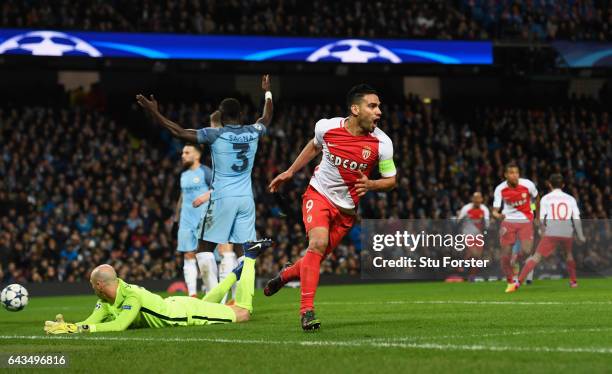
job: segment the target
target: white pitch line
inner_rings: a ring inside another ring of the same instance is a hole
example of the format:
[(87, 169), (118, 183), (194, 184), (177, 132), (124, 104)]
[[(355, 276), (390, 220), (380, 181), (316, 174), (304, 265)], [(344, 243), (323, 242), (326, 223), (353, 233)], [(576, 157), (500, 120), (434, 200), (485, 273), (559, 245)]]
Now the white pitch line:
[(441, 339), (451, 339), (474, 338), (499, 337), (504, 336), (533, 335), (557, 334), (576, 333), (585, 333), (594, 332), (599, 333), (612, 331), (612, 328), (589, 328), (587, 329), (560, 329), (538, 330), (531, 330), (517, 331), (493, 333), (475, 334), (450, 335), (434, 336), (418, 336), (410, 337), (388, 338), (375, 338), (374, 341), (411, 341), (425, 339), (430, 339), (434, 340)]
[(475, 344), (477, 345), (453, 344), (423, 343), (382, 342), (362, 341), (285, 341), (263, 340), (224, 339), (220, 338), (166, 338), (161, 339), (138, 337), (107, 337), (101, 336), (97, 337), (91, 336), (68, 337), (50, 336), (20, 336), (2, 335), (0, 340), (57, 340), (117, 341), (159, 342), (161, 340), (168, 342), (201, 342), (242, 344), (251, 345), (256, 344), (279, 345), (346, 347), (398, 348), (403, 349), (444, 350), (475, 351), (482, 351), (499, 352), (503, 351), (514, 352), (570, 353), (612, 354), (612, 347), (549, 347), (545, 346), (535, 347), (504, 346)]
[(350, 301), (344, 302), (317, 302), (317, 305), (382, 305), (423, 304), (431, 304), (435, 305), (440, 304), (476, 305), (520, 305), (524, 306), (543, 305), (549, 306), (552, 305), (559, 305), (563, 306), (568, 305), (612, 305), (612, 301), (580, 301), (570, 302), (548, 301), (484, 301), (462, 300), (398, 300), (394, 301), (366, 302), (354, 302)]

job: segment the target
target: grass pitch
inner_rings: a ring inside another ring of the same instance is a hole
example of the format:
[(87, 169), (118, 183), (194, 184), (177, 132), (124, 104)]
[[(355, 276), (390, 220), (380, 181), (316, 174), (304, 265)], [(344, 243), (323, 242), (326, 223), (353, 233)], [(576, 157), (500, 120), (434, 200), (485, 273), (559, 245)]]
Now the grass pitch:
[(69, 370), (83, 372), (144, 372), (153, 373), (182, 372), (251, 373), (290, 372), (294, 373), (341, 372), (359, 373), (386, 372), (505, 372), (509, 373), (532, 372), (609, 372), (612, 367), (612, 279), (586, 279), (580, 281), (580, 289), (570, 289), (565, 281), (536, 281), (534, 285), (522, 287), (516, 294), (504, 294), (505, 282), (471, 284), (415, 283), (321, 287), (316, 297), (317, 315), (322, 321), (322, 329), (314, 333), (303, 333), (299, 325), (299, 289), (285, 289), (268, 299), (257, 289), (253, 319), (247, 323), (197, 327), (131, 330), (125, 332), (46, 337), (42, 330), (44, 320), (53, 319), (56, 313), (63, 313), (67, 321), (77, 321), (86, 317), (95, 305), (95, 296), (65, 297), (33, 297), (25, 310), (17, 313), (0, 310), (0, 353), (15, 354), (60, 353), (69, 356)]

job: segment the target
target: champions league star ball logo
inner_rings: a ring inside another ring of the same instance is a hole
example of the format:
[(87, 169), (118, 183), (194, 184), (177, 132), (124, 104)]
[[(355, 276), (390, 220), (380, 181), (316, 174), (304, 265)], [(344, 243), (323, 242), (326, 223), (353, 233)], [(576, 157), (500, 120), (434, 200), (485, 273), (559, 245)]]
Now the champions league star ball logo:
[(400, 63), (402, 62), (399, 57), (388, 49), (378, 44), (363, 40), (355, 39), (346, 39), (326, 45), (312, 53), (306, 60), (310, 62), (325, 61), (349, 63), (367, 63), (371, 62)]
[(3, 42), (0, 46), (0, 54), (13, 54), (43, 56), (78, 56), (101, 57), (102, 55), (98, 50), (88, 43), (79, 38), (71, 36), (61, 32), (51, 31), (35, 31), (24, 34), (19, 34)]

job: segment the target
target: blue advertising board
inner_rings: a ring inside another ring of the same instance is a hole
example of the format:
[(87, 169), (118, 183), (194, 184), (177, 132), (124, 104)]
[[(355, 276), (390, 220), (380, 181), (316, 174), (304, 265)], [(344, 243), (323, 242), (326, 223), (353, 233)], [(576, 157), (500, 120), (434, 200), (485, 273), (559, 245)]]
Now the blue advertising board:
[(576, 68), (612, 67), (612, 43), (596, 42), (555, 42), (551, 44), (560, 54), (569, 67)]
[(250, 61), (334, 62), (349, 63), (383, 63), (402, 64), (402, 63), (467, 65), (489, 65), (493, 63), (492, 42), (440, 41), (389, 39), (358, 39), (245, 36), (212, 36), (175, 34), (91, 32), (12, 29), (0, 29), (0, 54), (13, 54), (43, 56), (83, 56), (94, 57), (207, 60)]

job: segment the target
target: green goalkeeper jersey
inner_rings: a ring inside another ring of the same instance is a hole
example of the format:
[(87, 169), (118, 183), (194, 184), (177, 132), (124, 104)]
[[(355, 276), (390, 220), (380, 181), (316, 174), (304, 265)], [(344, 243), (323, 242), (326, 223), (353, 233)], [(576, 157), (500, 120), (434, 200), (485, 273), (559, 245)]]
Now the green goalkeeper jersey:
[(92, 314), (85, 320), (76, 324), (95, 332), (123, 331), (129, 328), (158, 328), (170, 326), (181, 326), (201, 324), (233, 322), (235, 317), (229, 308), (224, 305), (209, 303), (198, 299), (187, 297), (170, 297), (165, 299), (139, 286), (129, 284), (118, 278), (118, 286), (114, 304), (99, 299)]

